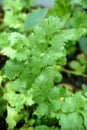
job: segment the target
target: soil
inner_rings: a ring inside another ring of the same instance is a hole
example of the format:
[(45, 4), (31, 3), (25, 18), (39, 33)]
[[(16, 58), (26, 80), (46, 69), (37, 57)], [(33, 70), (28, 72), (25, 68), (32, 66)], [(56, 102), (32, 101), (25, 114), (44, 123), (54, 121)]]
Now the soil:
[(0, 118), (0, 130), (7, 130), (7, 126), (6, 122), (4, 118)]
[(0, 19), (4, 17), (4, 12), (1, 5), (0, 6)]
[(75, 90), (81, 90), (82, 89), (82, 85), (85, 84), (87, 84), (87, 78), (86, 78), (79, 76), (74, 76), (76, 75), (67, 76), (64, 72), (63, 74), (63, 78), (62, 82), (68, 85), (71, 85), (74, 89)]
[(5, 63), (8, 58), (6, 56), (0, 55), (0, 70), (4, 65)]

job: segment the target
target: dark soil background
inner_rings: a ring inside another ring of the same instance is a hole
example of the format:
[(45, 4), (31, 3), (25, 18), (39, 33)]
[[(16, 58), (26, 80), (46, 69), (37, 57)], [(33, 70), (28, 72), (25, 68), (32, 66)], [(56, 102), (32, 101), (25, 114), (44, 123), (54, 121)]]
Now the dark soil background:
[(0, 130), (7, 130), (7, 126), (6, 122), (4, 118), (0, 118)]

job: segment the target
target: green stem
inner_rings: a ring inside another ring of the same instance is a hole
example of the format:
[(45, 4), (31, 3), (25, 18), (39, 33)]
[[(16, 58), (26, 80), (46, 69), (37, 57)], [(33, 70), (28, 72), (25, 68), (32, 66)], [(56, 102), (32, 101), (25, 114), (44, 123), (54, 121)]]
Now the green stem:
[(79, 74), (76, 72), (72, 70), (68, 70), (64, 68), (62, 68), (62, 71), (66, 73), (78, 76), (83, 76), (81, 77), (87, 78), (87, 74)]

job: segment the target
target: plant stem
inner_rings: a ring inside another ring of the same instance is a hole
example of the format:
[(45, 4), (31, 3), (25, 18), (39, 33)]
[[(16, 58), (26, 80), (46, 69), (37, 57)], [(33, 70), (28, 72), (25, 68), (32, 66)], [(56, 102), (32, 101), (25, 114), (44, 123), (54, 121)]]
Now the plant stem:
[(87, 78), (87, 75), (85, 74), (80, 74), (79, 72), (79, 74), (76, 72), (72, 70), (68, 70), (64, 68), (62, 68), (62, 71), (66, 73), (78, 76), (83, 76), (81, 77)]

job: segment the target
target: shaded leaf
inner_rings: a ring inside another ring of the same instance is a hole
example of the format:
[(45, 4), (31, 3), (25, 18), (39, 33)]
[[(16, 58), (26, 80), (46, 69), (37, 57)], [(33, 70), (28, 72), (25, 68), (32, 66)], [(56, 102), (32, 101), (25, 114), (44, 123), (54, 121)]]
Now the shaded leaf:
[(33, 29), (35, 26), (36, 25), (40, 24), (46, 15), (48, 10), (47, 8), (43, 8), (45, 9), (38, 10), (32, 13), (26, 18), (25, 23), (25, 28), (26, 30)]
[(80, 39), (79, 44), (80, 48), (82, 51), (83, 52), (87, 54), (87, 37), (84, 37)]
[(61, 126), (61, 130), (83, 130), (84, 129), (83, 124), (83, 119), (78, 113), (74, 112), (75, 113), (65, 114), (61, 114), (60, 118), (59, 123)]

